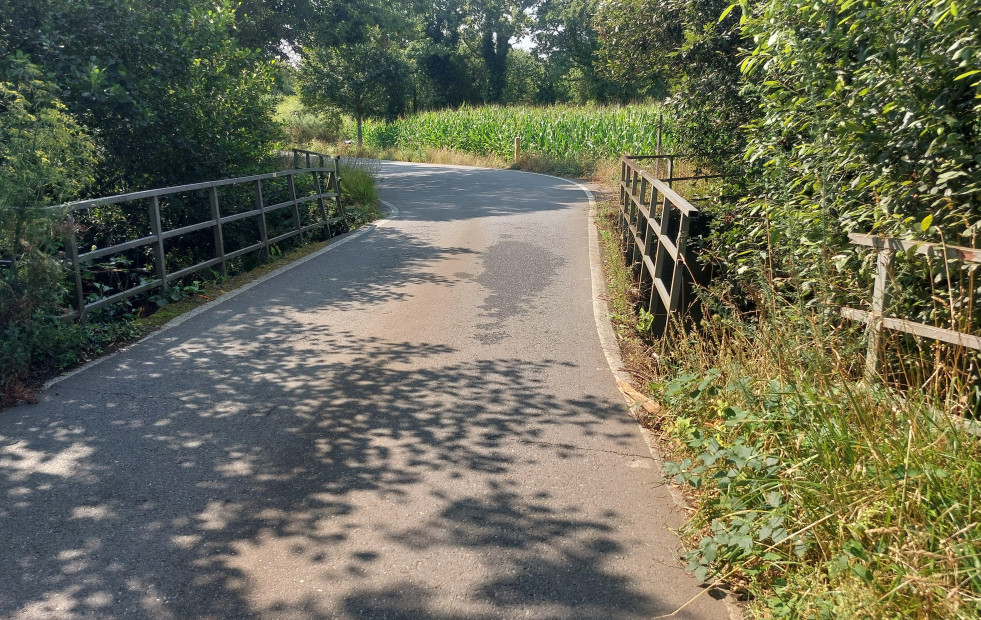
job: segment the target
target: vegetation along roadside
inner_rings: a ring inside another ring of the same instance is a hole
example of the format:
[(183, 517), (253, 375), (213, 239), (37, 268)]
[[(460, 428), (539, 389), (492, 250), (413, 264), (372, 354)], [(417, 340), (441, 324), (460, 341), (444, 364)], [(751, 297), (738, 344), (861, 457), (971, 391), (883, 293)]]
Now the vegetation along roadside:
[[(45, 207), (77, 199), (268, 171), (285, 144), (346, 155), (508, 167), (616, 182), (618, 154), (663, 151), (684, 155), (694, 169), (723, 174), (724, 180), (685, 190), (702, 214), (703, 233), (692, 243), (700, 267), (715, 277), (695, 289), (702, 316), (673, 323), (664, 337), (651, 334), (652, 316), (637, 303), (642, 287), (617, 245), (614, 204), (600, 210), (612, 309), (630, 370), (665, 409), (649, 420), (676, 454), (670, 475), (691, 494), (694, 515), (686, 530), (689, 567), (705, 581), (725, 580), (745, 595), (748, 613), (759, 617), (970, 618), (981, 616), (981, 512), (977, 506), (978, 440), (955, 424), (981, 416), (981, 358), (965, 348), (891, 332), (881, 348), (879, 376), (865, 377), (866, 329), (842, 320), (841, 308), (869, 308), (877, 258), (849, 244), (852, 233), (971, 248), (981, 245), (981, 3), (977, 0), (914, 0), (786, 2), (711, 0), (510, 0), (424, 4), (297, 0), (275, 9), (260, 0), (89, 0), (0, 1), (0, 387), (7, 403), (28, 397), (41, 377), (140, 335), (157, 305), (172, 310), (222, 291), (200, 278), (73, 325), (58, 318), (67, 306), (61, 223), (43, 216)], [(981, 320), (977, 268), (944, 253), (895, 253), (886, 313), (931, 326), (976, 334)], [(138, 229), (140, 223), (109, 209), (95, 214), (109, 237)], [(104, 265), (88, 292), (122, 277), (122, 263)], [(343, 185), (370, 199), (371, 180), (346, 171)], [(233, 267), (242, 274), (259, 262), (251, 259)], [(371, 217), (370, 207), (358, 212), (352, 225)]]

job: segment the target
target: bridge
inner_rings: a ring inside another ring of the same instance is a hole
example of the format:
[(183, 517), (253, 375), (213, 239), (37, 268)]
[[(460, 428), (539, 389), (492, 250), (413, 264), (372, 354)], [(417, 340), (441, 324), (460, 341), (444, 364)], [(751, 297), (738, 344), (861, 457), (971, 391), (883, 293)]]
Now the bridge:
[(581, 185), (551, 177), (511, 171), (384, 162), (379, 186), (391, 215), (367, 227), (335, 238), (324, 249), (207, 305), (129, 348), (65, 377), (41, 394), (41, 404), (6, 410), (0, 417), (0, 614), (7, 618), (145, 617), (152, 618), (651, 618), (680, 609), (676, 618), (725, 618), (727, 605), (685, 573), (677, 557), (681, 545), (669, 528), (682, 525), (684, 515), (659, 475), (659, 462), (626, 410), (606, 355), (617, 357), (603, 303), (596, 234), (589, 221), (591, 198)]

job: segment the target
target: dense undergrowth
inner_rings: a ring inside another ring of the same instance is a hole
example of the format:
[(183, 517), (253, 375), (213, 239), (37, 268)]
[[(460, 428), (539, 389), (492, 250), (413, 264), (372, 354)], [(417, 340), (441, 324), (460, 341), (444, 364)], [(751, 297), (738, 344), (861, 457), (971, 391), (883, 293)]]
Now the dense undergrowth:
[[(666, 337), (652, 341), (636, 311), (637, 290), (632, 269), (624, 263), (616, 223), (618, 205), (607, 202), (599, 218), (610, 290), (610, 310), (621, 338), (625, 361), (649, 393), (665, 406), (663, 415), (646, 421), (662, 435), (674, 456), (664, 472), (687, 491), (696, 511), (683, 532), (689, 543), (688, 566), (701, 580), (726, 582), (747, 599), (750, 613), (763, 617), (887, 618), (975, 618), (981, 611), (981, 544), (977, 484), (981, 469), (981, 443), (952, 412), (962, 405), (965, 390), (901, 390), (861, 380), (862, 332), (831, 323), (805, 309), (772, 302), (750, 316), (712, 311), (695, 330), (674, 323)], [(722, 300), (724, 291), (702, 291)]]

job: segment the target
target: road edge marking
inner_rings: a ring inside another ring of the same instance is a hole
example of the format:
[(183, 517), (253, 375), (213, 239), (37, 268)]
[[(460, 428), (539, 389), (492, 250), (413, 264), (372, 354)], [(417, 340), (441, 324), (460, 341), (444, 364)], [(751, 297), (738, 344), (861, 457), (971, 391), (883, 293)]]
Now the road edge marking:
[(389, 211), (387, 216), (353, 232), (304, 257), (269, 272), (242, 286), (226, 293), (206, 303), (176, 317), (146, 336), (109, 354), (90, 361), (77, 368), (49, 380), (43, 384), (41, 390), (45, 391), (68, 379), (114, 358), (145, 342), (149, 341), (213, 308), (250, 290), (277, 276), (317, 258), (374, 230), (381, 223), (398, 217), (399, 210), (387, 201), (379, 200)]
[[(601, 347), (618, 389), (632, 407), (643, 407), (648, 401), (640, 401), (621, 386), (621, 381), (630, 388), (630, 375), (623, 368), (623, 363), (619, 345), (610, 317), (608, 305), (605, 299), (607, 290), (605, 274), (603, 274), (599, 231), (595, 220), (597, 212), (595, 196), (590, 189), (578, 181), (543, 174), (524, 171), (514, 171), (556, 178), (578, 186), (587, 196), (589, 203), (587, 230), (589, 238), (589, 252), (593, 314)], [(633, 417), (662, 478), (668, 483), (664, 485), (675, 504), (681, 510), (687, 512), (691, 508), (684, 496), (667, 478), (663, 473), (664, 460), (658, 448), (658, 437), (650, 430)], [(730, 590), (719, 588), (727, 594), (721, 601), (729, 615), (729, 620), (742, 620), (745, 616)], [(718, 588), (720, 584), (705, 584), (709, 588)], [(629, 392), (637, 392), (631, 388)]]

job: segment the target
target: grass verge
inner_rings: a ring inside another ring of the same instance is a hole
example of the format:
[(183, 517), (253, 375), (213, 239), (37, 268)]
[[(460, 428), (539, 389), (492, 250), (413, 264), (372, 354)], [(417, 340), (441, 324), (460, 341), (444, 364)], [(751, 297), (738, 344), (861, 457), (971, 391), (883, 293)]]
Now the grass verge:
[(598, 219), (609, 286), (610, 307), (628, 366), (644, 390), (664, 405), (664, 416), (647, 421), (664, 438), (664, 447), (674, 460), (664, 470), (688, 495), (695, 513), (682, 532), (689, 545), (688, 568), (707, 583), (722, 579), (744, 596), (749, 616), (768, 618), (973, 618), (981, 616), (981, 513), (976, 495), (981, 469), (981, 443), (949, 418), (935, 400), (923, 395), (901, 395), (854, 380), (854, 337), (795, 307), (771, 307), (752, 319), (721, 311), (710, 315), (696, 331), (686, 333), (675, 327), (669, 338), (653, 341), (644, 337), (643, 326), (633, 311), (636, 297), (632, 275), (623, 263), (616, 226), (617, 205), (606, 202)]

